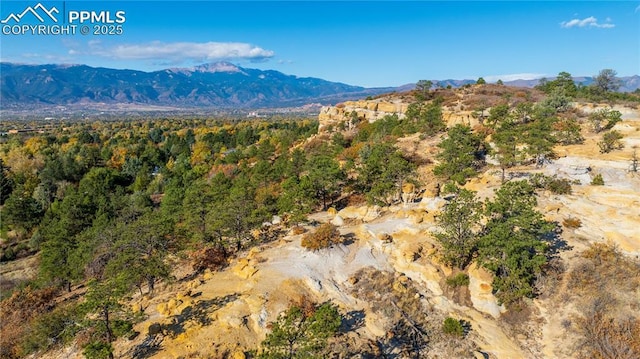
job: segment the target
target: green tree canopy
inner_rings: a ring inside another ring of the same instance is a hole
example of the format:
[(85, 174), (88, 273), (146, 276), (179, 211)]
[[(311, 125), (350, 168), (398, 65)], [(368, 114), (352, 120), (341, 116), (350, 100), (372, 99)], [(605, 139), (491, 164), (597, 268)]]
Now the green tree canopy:
[(487, 147), (482, 138), (472, 132), (470, 127), (458, 124), (447, 131), (447, 137), (440, 142), (438, 146), (441, 150), (437, 156), (440, 162), (434, 169), (434, 174), (454, 181), (460, 184), (464, 184), (466, 180), (476, 174), (484, 159), (484, 153)]
[(311, 308), (292, 306), (278, 317), (277, 321), (272, 323), (272, 330), (262, 344), (263, 352), (259, 358), (278, 359), (311, 358), (320, 357), (320, 354), (327, 344), (327, 340), (336, 334), (342, 322), (342, 318), (336, 306), (329, 301), (321, 305)]
[(535, 294), (533, 285), (536, 277), (547, 262), (548, 245), (543, 239), (556, 228), (553, 224), (544, 220), (543, 216), (535, 210), (536, 202), (534, 188), (526, 181), (514, 181), (503, 184), (496, 194), (494, 200), (487, 203), (486, 208), (486, 214), (488, 221), (478, 243), (479, 262), (485, 267), (493, 272), (495, 276), (493, 283), (497, 298), (503, 303), (509, 305), (524, 297), (531, 297)]
[(332, 199), (339, 190), (346, 176), (344, 172), (340, 167), (339, 163), (330, 155), (321, 153), (310, 157), (306, 163), (306, 167), (308, 179), (315, 193), (314, 197), (322, 203), (323, 210), (327, 208), (328, 201), (332, 201)]
[(614, 92), (618, 90), (620, 86), (620, 81), (616, 78), (617, 74), (616, 70), (610, 69), (602, 69), (594, 78), (594, 82), (592, 85), (596, 90), (599, 94), (605, 94), (609, 92)]
[(477, 240), (477, 234), (479, 231), (480, 217), (482, 213), (482, 204), (475, 198), (475, 192), (464, 189), (457, 189), (454, 198), (447, 203), (443, 211), (436, 221), (441, 228), (443, 230), (435, 235), (442, 246), (442, 257), (445, 263), (463, 269), (470, 263), (476, 250)]
[(366, 196), (369, 203), (386, 204), (390, 204), (399, 194), (404, 181), (412, 177), (415, 172), (415, 165), (404, 158), (401, 153), (394, 146), (389, 143), (366, 144), (360, 152), (361, 163), (358, 167), (358, 183), (359, 187)]

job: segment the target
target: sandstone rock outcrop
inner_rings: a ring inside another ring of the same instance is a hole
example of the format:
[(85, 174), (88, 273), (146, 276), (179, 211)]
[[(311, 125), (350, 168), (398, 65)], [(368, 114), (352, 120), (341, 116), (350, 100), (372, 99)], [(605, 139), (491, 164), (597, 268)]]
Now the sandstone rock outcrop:
[(481, 312), (489, 314), (495, 318), (498, 318), (506, 310), (504, 306), (498, 305), (497, 298), (492, 294), (493, 289), (492, 285), (493, 277), (491, 273), (473, 263), (469, 268), (468, 272), (469, 278), (469, 287), (471, 298), (474, 308)]

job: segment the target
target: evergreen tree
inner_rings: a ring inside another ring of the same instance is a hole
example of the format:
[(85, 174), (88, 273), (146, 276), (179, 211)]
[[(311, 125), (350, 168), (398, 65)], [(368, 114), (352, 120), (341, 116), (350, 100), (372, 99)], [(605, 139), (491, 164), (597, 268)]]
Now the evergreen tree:
[(3, 225), (9, 225), (11, 228), (24, 231), (29, 231), (35, 227), (40, 221), (44, 213), (43, 209), (40, 203), (32, 197), (24, 185), (20, 184), (15, 188), (11, 194), (6, 200), (1, 210), (1, 214)]
[(540, 117), (527, 124), (524, 130), (523, 142), (526, 146), (526, 153), (531, 156), (533, 156), (536, 166), (541, 166), (547, 158), (551, 158), (555, 155), (553, 149), (556, 143), (555, 137), (553, 136), (552, 127), (557, 120), (555, 117)]
[(509, 168), (519, 163), (522, 151), (518, 146), (522, 135), (521, 130), (518, 125), (511, 121), (506, 121), (500, 125), (493, 136), (493, 140), (495, 144), (495, 148), (494, 152), (500, 165), (502, 172), (502, 181), (504, 184), (505, 178), (505, 174), (506, 168)]
[[(405, 114), (407, 122), (411, 123), (419, 131), (431, 136), (446, 129), (446, 125), (443, 120), (442, 115), (442, 109), (440, 104), (435, 101), (428, 103), (413, 103), (409, 105)], [(406, 131), (410, 133), (414, 131)], [(404, 125), (410, 127), (406, 124)]]
[(436, 234), (436, 237), (442, 246), (442, 257), (445, 263), (463, 269), (470, 263), (476, 250), (477, 238), (477, 232), (482, 211), (482, 204), (475, 198), (475, 192), (464, 189), (457, 189), (454, 198), (448, 202), (437, 221), (442, 231)]
[(115, 339), (113, 323), (117, 319), (127, 315), (126, 309), (121, 303), (122, 298), (128, 293), (128, 278), (123, 274), (118, 275), (107, 279), (103, 281), (94, 281), (89, 284), (89, 288), (86, 295), (86, 299), (84, 304), (85, 310), (96, 315), (100, 322), (105, 335), (104, 338), (95, 338), (92, 344), (101, 343), (105, 344), (102, 348), (107, 348), (107, 354), (110, 359), (114, 358), (111, 344)]
[(414, 175), (415, 169), (415, 165), (403, 158), (402, 154), (392, 145), (388, 143), (379, 143), (365, 145), (360, 153), (361, 163), (358, 169), (358, 183), (360, 187), (370, 203), (389, 204), (395, 200), (400, 193), (403, 183)]
[(278, 201), (278, 207), (280, 214), (288, 213), (291, 215), (290, 220), (295, 223), (302, 221), (313, 208), (313, 188), (308, 177), (307, 176), (301, 178), (291, 177), (284, 181), (282, 185), (283, 192)]
[(339, 163), (329, 154), (317, 154), (308, 159), (306, 166), (308, 178), (315, 193), (314, 198), (321, 201), (323, 210), (327, 208), (327, 201), (332, 199), (336, 193), (340, 190), (340, 187), (346, 176), (344, 172), (340, 167)]
[(594, 132), (599, 133), (605, 130), (608, 130), (614, 127), (617, 123), (621, 121), (621, 114), (619, 111), (607, 109), (599, 109), (589, 115), (588, 120), (591, 125)]
[(311, 358), (321, 357), (321, 353), (327, 344), (327, 340), (336, 334), (341, 324), (342, 318), (335, 305), (330, 302), (309, 308), (309, 306), (292, 306), (284, 313), (279, 316), (276, 322), (272, 323), (272, 330), (262, 344), (264, 351), (259, 358), (278, 359)]
[(554, 122), (552, 126), (554, 131), (553, 134), (559, 143), (563, 145), (568, 145), (582, 143), (584, 139), (581, 134), (581, 129), (580, 125), (575, 118), (561, 118)]
[(440, 142), (438, 146), (441, 150), (437, 157), (441, 161), (434, 169), (434, 174), (454, 181), (462, 185), (469, 178), (477, 174), (477, 169), (484, 159), (484, 152), (486, 147), (481, 137), (472, 133), (469, 127), (458, 124), (448, 130), (447, 137)]
[(165, 280), (169, 278), (171, 269), (166, 260), (167, 255), (172, 251), (177, 250), (176, 243), (170, 236), (170, 225), (166, 219), (153, 212), (149, 212), (123, 228), (123, 232), (119, 239), (113, 244), (113, 256), (107, 265), (106, 272), (111, 277), (121, 276), (142, 292), (142, 286), (146, 283), (149, 293), (153, 294), (155, 283), (159, 280)]
[(531, 297), (535, 294), (533, 286), (536, 277), (547, 262), (548, 244), (543, 240), (556, 228), (551, 222), (545, 221), (542, 215), (535, 210), (536, 202), (534, 188), (526, 181), (514, 181), (503, 184), (496, 194), (494, 200), (487, 203), (486, 208), (486, 214), (488, 221), (478, 243), (479, 262), (495, 274), (493, 285), (497, 298), (503, 303), (509, 305), (524, 297)]
[(3, 160), (0, 157), (0, 205), (3, 205), (11, 193), (13, 189), (13, 182), (9, 175), (9, 168), (5, 165)]
[(624, 144), (620, 140), (624, 137), (621, 133), (615, 130), (611, 130), (613, 131), (608, 131), (603, 134), (602, 140), (597, 143), (600, 149), (600, 153), (608, 153), (614, 150), (623, 148)]

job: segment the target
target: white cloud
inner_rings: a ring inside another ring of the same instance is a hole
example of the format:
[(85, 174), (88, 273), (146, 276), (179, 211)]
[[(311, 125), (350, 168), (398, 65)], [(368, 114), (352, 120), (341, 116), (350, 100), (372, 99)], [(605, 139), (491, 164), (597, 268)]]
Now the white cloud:
[(180, 42), (166, 43), (158, 41), (144, 44), (125, 44), (107, 48), (102, 48), (98, 46), (94, 46), (90, 53), (96, 55), (117, 59), (128, 60), (158, 60), (168, 62), (179, 63), (185, 61), (214, 61), (226, 59), (236, 59), (259, 60), (269, 58), (274, 56), (274, 52), (270, 50), (266, 50), (260, 47), (245, 43), (238, 43), (208, 42), (204, 43), (184, 42)]
[(616, 26), (611, 23), (611, 19), (607, 18), (605, 23), (598, 23), (597, 18), (592, 16), (582, 19), (573, 19), (568, 21), (564, 21), (560, 23), (561, 28), (584, 27), (607, 28), (612, 28)]
[(498, 80), (506, 81), (523, 80), (527, 80), (538, 79), (546, 76), (545, 74), (529, 73), (518, 73), (514, 74), (494, 75), (482, 77), (489, 82), (494, 82)]

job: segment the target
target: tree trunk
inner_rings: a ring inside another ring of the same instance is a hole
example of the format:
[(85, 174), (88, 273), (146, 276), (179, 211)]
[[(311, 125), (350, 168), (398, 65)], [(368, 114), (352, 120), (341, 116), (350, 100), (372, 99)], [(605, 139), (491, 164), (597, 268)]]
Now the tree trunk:
[(148, 275), (147, 280), (149, 291), (149, 295), (152, 296), (153, 296), (155, 285), (155, 276), (149, 276)]
[(289, 352), (288, 359), (292, 359), (294, 356), (294, 341), (290, 340), (289, 341)]
[(107, 305), (103, 306), (103, 316), (105, 323), (106, 332), (107, 336), (107, 343), (111, 343), (113, 339), (113, 335), (110, 327), (109, 314), (109, 310)]

